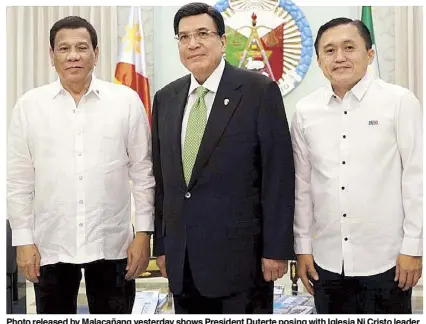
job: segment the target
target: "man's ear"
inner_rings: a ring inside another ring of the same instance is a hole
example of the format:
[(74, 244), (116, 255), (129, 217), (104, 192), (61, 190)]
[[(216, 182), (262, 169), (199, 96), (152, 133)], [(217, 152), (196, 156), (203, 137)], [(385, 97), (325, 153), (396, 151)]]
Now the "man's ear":
[(375, 52), (373, 48), (372, 48), (368, 50), (369, 64), (371, 64), (374, 60), (375, 56)]
[(99, 55), (99, 47), (97, 46), (94, 51), (95, 53), (95, 66), (96, 66), (98, 61)]
[(224, 33), (221, 37), (222, 49), (222, 53), (225, 53), (226, 49), (227, 38), (225, 34)]
[(321, 67), (322, 61), (320, 57), (318, 55), (317, 58), (317, 63), (319, 67)]
[(52, 68), (53, 67), (55, 66), (54, 59), (54, 53), (52, 49), (52, 48), (49, 49), (49, 53), (51, 64)]

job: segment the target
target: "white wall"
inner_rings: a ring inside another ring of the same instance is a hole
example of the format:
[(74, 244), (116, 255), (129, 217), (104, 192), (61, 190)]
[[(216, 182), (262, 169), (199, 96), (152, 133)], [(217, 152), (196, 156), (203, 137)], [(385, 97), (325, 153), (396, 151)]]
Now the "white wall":
[[(189, 72), (182, 65), (179, 59), (176, 40), (174, 40), (173, 21), (174, 15), (179, 8), (170, 6), (168, 7), (154, 7), (153, 11), (154, 21), (153, 49), (154, 53), (154, 73), (152, 82), (156, 91), (170, 82), (184, 75)], [(392, 33), (393, 33), (393, 7), (375, 7), (373, 11), (375, 27), (375, 33), (379, 56), (379, 61), (381, 72), (381, 77), (385, 80), (393, 82), (394, 78), (394, 45)], [(316, 63), (316, 56), (314, 52), (311, 65), (303, 80), (297, 88), (284, 97), (284, 102), (289, 122), (291, 120), (297, 101), (310, 92), (327, 82)], [(314, 40), (320, 26), (331, 19), (338, 17), (346, 17), (354, 19), (360, 19), (360, 7), (300, 7), (310, 24)]]
[(155, 90), (158, 90), (170, 82), (188, 73), (188, 72), (182, 65), (180, 61), (177, 47), (177, 43), (174, 38), (173, 21), (174, 16), (179, 7), (167, 6), (162, 7), (154, 7), (154, 60), (154, 77), (153, 82)]

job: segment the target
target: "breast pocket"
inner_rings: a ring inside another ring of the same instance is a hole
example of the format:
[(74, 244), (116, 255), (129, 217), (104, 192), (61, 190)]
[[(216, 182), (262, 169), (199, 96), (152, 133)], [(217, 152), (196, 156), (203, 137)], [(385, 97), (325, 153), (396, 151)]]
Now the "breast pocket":
[(318, 123), (313, 125), (309, 125), (305, 128), (304, 133), (305, 137), (308, 147), (310, 160), (313, 166), (318, 166), (322, 165), (326, 163), (333, 163), (338, 156), (340, 135), (341, 131), (339, 126), (326, 123), (322, 124)]
[(30, 142), (31, 143), (30, 147), (32, 151), (33, 156), (47, 160), (54, 158), (58, 153), (61, 154), (61, 151), (66, 149), (72, 148), (72, 144), (73, 144), (70, 130), (54, 124), (48, 121), (44, 123), (35, 124), (31, 131)]
[(102, 164), (105, 166), (113, 164), (119, 164), (123, 163), (126, 159), (127, 154), (126, 149), (126, 145), (123, 126), (121, 125), (120, 120), (112, 121), (114, 120), (106, 120), (103, 125), (102, 134)]
[(393, 117), (386, 116), (378, 120), (373, 120), (374, 116), (358, 122), (357, 129), (354, 125), (352, 131), (358, 138), (363, 139), (353, 144), (354, 146), (353, 150), (365, 161), (376, 161), (386, 155), (396, 147), (397, 139)]
[(224, 159), (224, 162), (228, 163), (229, 161), (233, 161), (233, 163), (237, 163), (239, 161), (249, 161), (258, 144), (256, 134), (255, 132), (245, 131), (241, 132), (225, 132), (219, 141), (216, 147), (217, 152), (222, 156), (227, 156), (227, 159)]
[(256, 133), (253, 131), (227, 131), (222, 135), (221, 140), (222, 141), (228, 141), (247, 142), (252, 142), (256, 140), (255, 135)]

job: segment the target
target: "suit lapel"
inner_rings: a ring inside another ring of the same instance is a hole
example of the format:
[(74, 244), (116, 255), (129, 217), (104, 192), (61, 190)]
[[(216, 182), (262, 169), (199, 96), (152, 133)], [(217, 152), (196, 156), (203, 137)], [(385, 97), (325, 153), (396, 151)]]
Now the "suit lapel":
[(179, 181), (182, 185), (182, 186), (186, 187), (183, 172), (182, 158), (181, 139), (182, 121), (185, 108), (187, 102), (188, 94), (190, 83), (190, 77), (188, 74), (175, 88), (175, 94), (169, 98), (170, 112), (171, 133), (171, 148), (173, 152), (173, 160), (172, 165), (179, 167), (175, 170), (175, 174), (178, 175)]
[(188, 190), (193, 186), (201, 173), (202, 170), (209, 160), (210, 156), (221, 137), (241, 98), (241, 94), (237, 89), (241, 86), (241, 82), (235, 78), (234, 72), (234, 68), (230, 65), (227, 62), (217, 91), (209, 118), (206, 127), (193, 169), (191, 179), (188, 186)]

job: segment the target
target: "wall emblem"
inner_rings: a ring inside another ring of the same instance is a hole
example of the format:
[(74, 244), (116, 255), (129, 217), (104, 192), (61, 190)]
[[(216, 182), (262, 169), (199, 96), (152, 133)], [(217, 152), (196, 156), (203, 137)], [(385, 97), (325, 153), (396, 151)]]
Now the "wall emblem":
[(221, 0), (214, 6), (224, 17), (226, 27), (227, 45), (225, 56), (227, 61), (235, 66), (259, 72), (277, 82), (284, 97), (300, 83), (308, 70), (311, 62), (313, 50), (313, 43), (311, 29), (303, 13), (292, 1), (284, 0)]

